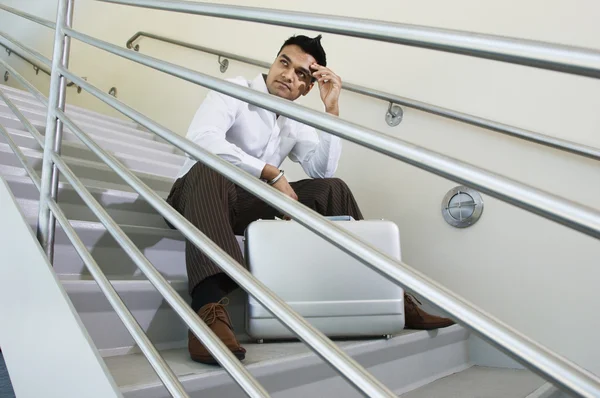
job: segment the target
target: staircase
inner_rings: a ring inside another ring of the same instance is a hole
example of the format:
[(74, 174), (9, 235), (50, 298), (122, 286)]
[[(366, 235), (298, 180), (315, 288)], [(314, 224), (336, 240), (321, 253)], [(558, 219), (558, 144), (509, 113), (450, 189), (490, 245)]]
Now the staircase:
[[(404, 397), (527, 397), (544, 384), (543, 380), (525, 370), (476, 367), (469, 359), (468, 332), (456, 325), (446, 329), (430, 332), (408, 330), (390, 339), (339, 341), (340, 346), (395, 392)], [(192, 396), (213, 397), (236, 397), (244, 395), (227, 373), (219, 368), (195, 363), (190, 360), (186, 350), (187, 328), (88, 209), (68, 183), (60, 182), (58, 202), (73, 226), (126, 304)], [(183, 297), (188, 297), (184, 255), (185, 240), (179, 232), (168, 228), (161, 217), (66, 129), (61, 152), (64, 159), (97, 199), (156, 267)], [(167, 392), (91, 277), (63, 231), (57, 226), (54, 268), (79, 315), (125, 397), (168, 397)], [(230, 311), (235, 328), (248, 351), (245, 363), (253, 374), (274, 397), (329, 397), (335, 395), (346, 397), (360, 396), (338, 374), (303, 344), (295, 341), (256, 343), (244, 335), (244, 293), (236, 291), (231, 298)], [(146, 183), (165, 198), (185, 156), (179, 150), (131, 122), (105, 116), (70, 105), (66, 111), (79, 126), (136, 173)], [(0, 174), (7, 182), (32, 227), (36, 224), (39, 193), (4, 140), (0, 136)], [(37, 172), (41, 174), (42, 152), (38, 144), (5, 104), (0, 103), (0, 122), (9, 132)], [(36, 128), (44, 134), (46, 108), (27, 92), (0, 85), (0, 89), (13, 101)]]

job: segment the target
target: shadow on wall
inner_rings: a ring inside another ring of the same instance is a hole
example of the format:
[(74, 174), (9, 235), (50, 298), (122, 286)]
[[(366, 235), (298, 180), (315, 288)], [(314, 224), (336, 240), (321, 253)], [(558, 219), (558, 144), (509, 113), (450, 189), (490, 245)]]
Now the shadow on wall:
[(3, 356), (2, 352), (0, 350), (0, 398), (15, 398), (15, 396), (9, 376), (8, 372)]

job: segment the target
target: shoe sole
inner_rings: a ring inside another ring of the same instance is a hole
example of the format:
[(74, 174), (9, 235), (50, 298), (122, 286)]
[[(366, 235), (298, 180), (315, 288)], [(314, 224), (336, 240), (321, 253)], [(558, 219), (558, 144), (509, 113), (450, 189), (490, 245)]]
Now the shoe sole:
[(415, 330), (433, 330), (445, 328), (451, 326), (455, 324), (455, 322), (450, 323), (429, 324), (425, 324), (409, 325), (411, 326), (406, 325), (404, 329)]
[[(220, 365), (212, 356), (209, 358), (203, 358), (190, 356), (193, 361), (199, 363), (210, 365)], [(243, 352), (232, 352), (235, 356), (237, 359), (241, 361), (245, 359), (245, 353)]]

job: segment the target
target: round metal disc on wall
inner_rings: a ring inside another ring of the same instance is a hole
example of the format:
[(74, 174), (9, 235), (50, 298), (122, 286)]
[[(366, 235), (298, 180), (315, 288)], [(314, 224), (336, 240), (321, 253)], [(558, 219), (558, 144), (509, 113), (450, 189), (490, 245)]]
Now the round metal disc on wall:
[(403, 118), (403, 110), (399, 105), (395, 104), (390, 104), (390, 105), (387, 112), (386, 111), (385, 119), (386, 123), (391, 127), (394, 127), (400, 124)]
[(459, 186), (450, 190), (444, 197), (441, 208), (443, 217), (448, 224), (458, 228), (465, 228), (470, 226), (477, 222), (481, 216), (483, 211), (483, 200), (479, 192), (464, 186)]

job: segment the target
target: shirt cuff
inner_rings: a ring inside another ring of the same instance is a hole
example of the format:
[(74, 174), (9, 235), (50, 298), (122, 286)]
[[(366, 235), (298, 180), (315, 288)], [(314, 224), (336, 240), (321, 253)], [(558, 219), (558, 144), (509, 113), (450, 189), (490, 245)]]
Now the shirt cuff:
[(240, 165), (240, 168), (258, 178), (260, 177), (264, 168), (267, 163), (261, 160), (249, 155), (245, 157)]

